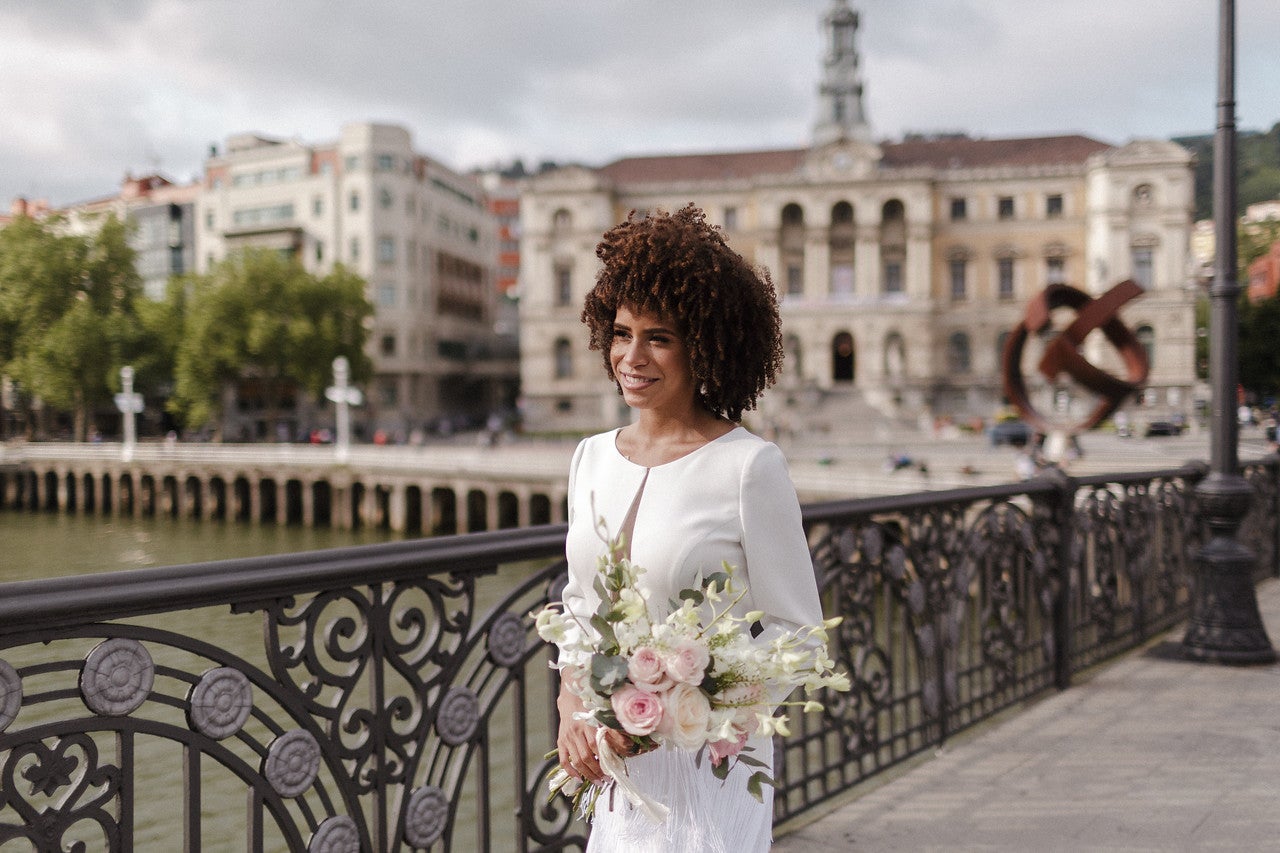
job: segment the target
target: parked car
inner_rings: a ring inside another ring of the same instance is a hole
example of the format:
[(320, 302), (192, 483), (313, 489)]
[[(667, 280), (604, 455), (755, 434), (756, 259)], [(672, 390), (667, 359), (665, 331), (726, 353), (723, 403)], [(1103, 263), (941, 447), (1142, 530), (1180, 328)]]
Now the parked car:
[(1024, 421), (1016, 420), (1008, 420), (993, 424), (987, 431), (987, 436), (991, 446), (1009, 445), (1017, 447), (1024, 447), (1031, 441), (1034, 435), (1034, 429)]
[(1149, 422), (1146, 427), (1145, 434), (1146, 437), (1160, 436), (1179, 436), (1183, 429), (1182, 425), (1172, 421), (1158, 420)]

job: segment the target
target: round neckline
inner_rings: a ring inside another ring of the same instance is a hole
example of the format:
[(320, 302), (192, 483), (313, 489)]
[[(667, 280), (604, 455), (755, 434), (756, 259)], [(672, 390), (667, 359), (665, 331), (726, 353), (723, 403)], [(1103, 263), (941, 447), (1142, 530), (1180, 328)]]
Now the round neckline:
[(634, 467), (645, 470), (654, 470), (671, 466), (688, 459), (713, 444), (719, 442), (745, 428), (736, 424), (733, 428), (721, 435), (714, 438), (678, 457), (658, 465), (647, 466), (634, 462), (624, 454), (617, 446), (617, 438), (623, 427), (616, 428), (612, 434), (610, 444), (616, 456), (624, 462)]

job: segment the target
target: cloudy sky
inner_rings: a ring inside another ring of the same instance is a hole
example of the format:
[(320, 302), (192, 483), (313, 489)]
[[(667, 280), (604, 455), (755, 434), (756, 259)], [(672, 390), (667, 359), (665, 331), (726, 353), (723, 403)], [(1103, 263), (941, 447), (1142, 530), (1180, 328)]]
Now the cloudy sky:
[[(316, 142), (334, 141), (343, 122), (369, 120), (403, 124), (413, 132), (415, 147), (460, 170), (521, 157), (530, 165), (544, 159), (601, 164), (625, 155), (804, 146), (809, 142), (822, 44), (819, 20), (833, 0), (208, 0), (0, 0), (0, 204), (20, 195), (61, 204), (112, 194), (125, 172), (159, 171), (181, 181), (197, 176), (210, 145), (243, 130)], [(876, 138), (900, 138), (905, 131), (962, 131), (992, 137), (1083, 132), (1109, 142), (1213, 132), (1218, 2), (1202, 0), (852, 0), (863, 17), (858, 42), (863, 58), (868, 115)], [(1280, 1), (1237, 0), (1237, 117), (1241, 129), (1267, 129), (1280, 118)]]

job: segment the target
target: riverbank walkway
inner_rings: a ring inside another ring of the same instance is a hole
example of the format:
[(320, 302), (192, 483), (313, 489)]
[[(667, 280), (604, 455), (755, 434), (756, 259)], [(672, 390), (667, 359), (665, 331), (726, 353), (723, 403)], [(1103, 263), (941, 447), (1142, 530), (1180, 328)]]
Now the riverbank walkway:
[[(1014, 710), (881, 781), (873, 779), (844, 796), (844, 804), (778, 839), (774, 853), (825, 853), (829, 851), (1255, 851), (1280, 849), (1280, 665), (1237, 667), (1186, 662), (1176, 656), (1183, 632), (1181, 626), (1146, 646), (1078, 677), (1072, 688)], [(1280, 639), (1280, 580), (1268, 579), (1257, 586), (1260, 609), (1273, 645)]]

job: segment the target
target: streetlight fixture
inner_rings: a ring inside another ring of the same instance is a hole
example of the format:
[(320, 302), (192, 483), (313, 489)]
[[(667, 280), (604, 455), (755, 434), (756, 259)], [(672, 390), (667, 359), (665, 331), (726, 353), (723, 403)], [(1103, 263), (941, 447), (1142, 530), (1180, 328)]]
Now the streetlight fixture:
[(349, 458), (350, 440), (350, 406), (362, 404), (362, 394), (358, 389), (350, 387), (349, 382), (350, 372), (348, 359), (342, 355), (333, 360), (334, 385), (325, 390), (325, 397), (336, 404), (336, 421), (335, 458), (340, 462), (344, 462)]

